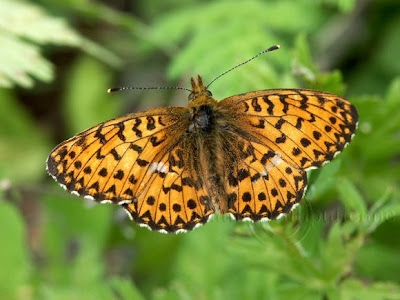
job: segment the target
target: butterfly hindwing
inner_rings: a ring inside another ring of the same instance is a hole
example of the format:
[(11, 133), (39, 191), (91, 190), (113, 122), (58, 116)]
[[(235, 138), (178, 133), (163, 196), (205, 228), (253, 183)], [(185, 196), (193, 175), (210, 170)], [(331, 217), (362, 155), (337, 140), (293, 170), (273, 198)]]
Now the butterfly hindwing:
[(209, 197), (202, 180), (188, 166), (191, 164), (185, 162), (186, 158), (183, 153), (184, 150), (178, 145), (170, 151), (158, 162), (154, 162), (151, 170), (158, 175), (152, 177), (146, 187), (137, 198), (134, 202), (123, 205), (127, 211), (136, 222), (143, 224), (151, 229), (170, 233), (173, 232), (181, 232), (191, 230), (197, 225), (206, 223), (210, 217), (214, 212), (209, 206)]
[(242, 137), (238, 139), (238, 146), (242, 154), (241, 159), (225, 180), (228, 203), (228, 212), (232, 214), (237, 220), (249, 220), (256, 221), (274, 219), (278, 218), (283, 213), (288, 213), (296, 203), (299, 203), (304, 193), (307, 182), (306, 172), (291, 165), (281, 158), (281, 154), (264, 145), (252, 142)]

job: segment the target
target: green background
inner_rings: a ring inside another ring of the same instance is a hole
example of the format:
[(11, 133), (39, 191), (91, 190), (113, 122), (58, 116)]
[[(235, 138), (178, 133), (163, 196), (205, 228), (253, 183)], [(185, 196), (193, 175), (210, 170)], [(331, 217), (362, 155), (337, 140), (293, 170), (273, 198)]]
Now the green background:
[[(0, 0), (0, 299), (317, 299), (400, 299), (400, 195), (400, 3), (396, 1), (341, 0), (221, 1), (179, 0), (60, 1), (44, 0), (30, 1)], [(111, 205), (95, 205), (66, 193), (45, 172), (45, 159), (55, 145), (94, 124), (116, 116), (158, 106), (187, 104), (187, 92), (174, 90), (124, 92), (108, 95), (106, 89), (116, 86), (155, 86), (176, 85), (190, 88), (189, 77), (201, 74), (207, 83), (222, 72), (275, 44), (281, 44), (281, 50), (262, 56), (215, 82), (212, 91), (216, 99), (257, 89), (295, 87), (311, 88), (336, 93), (349, 99), (359, 110), (360, 122), (355, 140), (333, 162), (309, 174), (309, 188), (301, 206), (283, 220), (260, 224), (237, 223), (220, 215), (201, 228), (187, 234), (167, 235), (149, 231), (133, 224), (119, 208)]]

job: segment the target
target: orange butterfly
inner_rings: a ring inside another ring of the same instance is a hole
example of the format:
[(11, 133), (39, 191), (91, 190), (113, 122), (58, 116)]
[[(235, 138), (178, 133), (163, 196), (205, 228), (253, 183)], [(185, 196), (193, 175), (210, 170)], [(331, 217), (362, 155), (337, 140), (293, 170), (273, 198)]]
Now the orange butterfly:
[[(229, 97), (217, 102), (198, 75), (197, 82), (191, 78), (192, 87), (188, 107), (164, 107), (131, 114), (104, 122), (85, 131), (58, 145), (51, 153), (47, 161), (47, 171), (62, 187), (74, 194), (103, 203), (112, 203), (122, 205), (132, 219), (144, 227), (166, 233), (187, 232), (207, 222), (214, 213), (229, 214), (236, 220), (246, 220), (259, 221), (275, 219), (291, 211), (301, 201), (307, 185), (307, 170), (317, 168), (330, 161), (350, 142), (354, 135), (358, 119), (357, 109), (346, 100), (333, 94), (305, 89), (275, 89), (250, 92)], [(272, 51), (280, 47), (275, 46), (262, 52)]]

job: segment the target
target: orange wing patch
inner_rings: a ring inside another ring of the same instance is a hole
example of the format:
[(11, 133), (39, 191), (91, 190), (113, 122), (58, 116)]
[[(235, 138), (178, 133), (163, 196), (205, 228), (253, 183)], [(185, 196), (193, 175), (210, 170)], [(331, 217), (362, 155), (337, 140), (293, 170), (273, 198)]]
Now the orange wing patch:
[(358, 115), (354, 106), (346, 100), (335, 95), (327, 93), (309, 90), (287, 89), (289, 90), (268, 90), (248, 93), (227, 98), (220, 103), (221, 106), (237, 113), (244, 128), (254, 139), (266, 145), (272, 150), (280, 153), (285, 161), (298, 168), (305, 169), (317, 168), (324, 163), (332, 160), (337, 153), (341, 152), (344, 148), (353, 138), (358, 120)]

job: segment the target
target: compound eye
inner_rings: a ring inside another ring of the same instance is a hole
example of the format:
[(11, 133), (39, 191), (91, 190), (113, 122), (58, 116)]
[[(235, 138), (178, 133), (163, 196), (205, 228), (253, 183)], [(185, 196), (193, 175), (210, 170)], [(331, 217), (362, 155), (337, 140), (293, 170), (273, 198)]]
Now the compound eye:
[(209, 98), (210, 97), (212, 96), (212, 93), (208, 90), (207, 89), (206, 94)]

